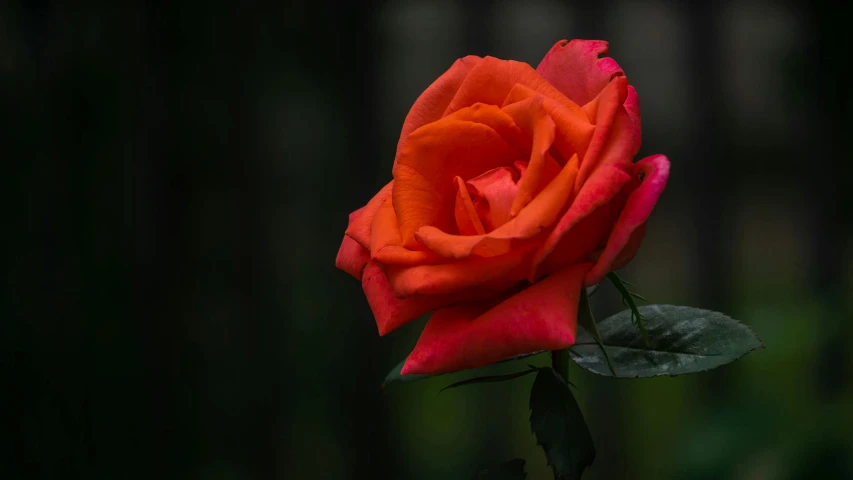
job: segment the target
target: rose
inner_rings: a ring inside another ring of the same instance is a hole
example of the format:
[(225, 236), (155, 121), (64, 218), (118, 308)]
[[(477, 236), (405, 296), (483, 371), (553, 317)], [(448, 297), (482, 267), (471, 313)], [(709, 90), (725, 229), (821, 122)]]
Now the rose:
[(613, 59), (599, 56), (608, 52), (606, 41), (558, 41), (535, 70), (525, 63), (470, 56), (458, 60), (419, 97), (405, 119), (394, 162), (393, 179), (362, 208), (352, 213), (335, 265), (360, 279), (381, 336), (429, 311), (434, 311), (401, 373), (438, 373), (482, 366), (516, 355), (571, 346), (575, 341), (578, 302), (583, 286), (592, 285), (633, 258), (645, 232), (645, 222), (667, 181), (670, 162), (661, 154), (632, 163), (640, 145), (640, 119), (637, 94)]

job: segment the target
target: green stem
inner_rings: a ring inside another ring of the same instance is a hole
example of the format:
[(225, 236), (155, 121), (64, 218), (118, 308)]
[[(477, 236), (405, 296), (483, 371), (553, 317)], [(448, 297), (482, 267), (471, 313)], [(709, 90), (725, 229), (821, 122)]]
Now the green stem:
[(552, 367), (568, 384), (569, 380), (569, 349), (563, 349), (561, 350), (557, 350), (551, 351)]

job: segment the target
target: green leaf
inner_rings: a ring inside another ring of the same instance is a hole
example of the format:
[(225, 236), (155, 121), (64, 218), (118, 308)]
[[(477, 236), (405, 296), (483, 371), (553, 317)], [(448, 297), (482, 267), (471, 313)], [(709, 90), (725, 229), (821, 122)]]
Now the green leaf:
[(525, 464), (525, 460), (521, 459), (514, 459), (492, 468), (480, 471), (474, 478), (474, 480), (523, 480), (526, 478), (526, 474), (524, 470)]
[(631, 321), (632, 311), (626, 310), (597, 323), (601, 340), (607, 348), (610, 359), (619, 375), (613, 375), (594, 338), (587, 332), (579, 331), (578, 339), (570, 351), (571, 358), (581, 367), (599, 375), (621, 378), (644, 378), (665, 375), (673, 376), (709, 370), (729, 363), (751, 351), (763, 347), (759, 338), (745, 325), (721, 313), (690, 307), (666, 305), (652, 305), (639, 308), (650, 337), (650, 346), (645, 348)]
[(439, 393), (449, 389), (467, 385), (482, 383), (494, 383), (513, 379), (524, 376), (537, 371), (536, 367), (531, 366), (529, 370), (509, 374), (477, 377), (457, 382), (442, 388)]
[[(401, 382), (410, 382), (458, 372), (447, 372), (433, 375), (425, 374), (412, 374), (402, 375), (401, 371), (407, 359), (404, 359), (393, 368), (386, 376), (382, 385), (383, 388), (390, 383)], [(540, 354), (545, 351), (537, 351), (508, 358), (496, 363), (496, 364), (508, 362)], [(475, 369), (469, 369), (470, 372), (475, 373), (489, 367), (488, 366)]]
[(627, 288), (625, 284), (634, 285), (624, 281), (614, 272), (610, 272), (607, 276), (622, 295), (624, 303), (630, 308), (632, 323), (638, 327), (646, 347), (650, 347), (650, 342), (643, 322), (643, 318), (634, 300), (636, 298), (645, 301), (649, 301), (644, 297), (634, 292), (630, 292)]
[(587, 294), (583, 291), (579, 300), (578, 313), (578, 322), (593, 339), (599, 347), (609, 369), (614, 377), (616, 374), (605, 347), (600, 337), (600, 333), (591, 310)]
[(579, 479), (584, 470), (592, 463), (595, 457), (595, 450), (590, 432), (585, 422), (581, 411), (569, 387), (551, 367), (540, 368), (531, 390), (530, 403), (531, 414), (530, 418), (531, 428), (537, 439), (537, 443), (544, 449), (548, 463), (554, 470), (555, 478), (569, 480)]

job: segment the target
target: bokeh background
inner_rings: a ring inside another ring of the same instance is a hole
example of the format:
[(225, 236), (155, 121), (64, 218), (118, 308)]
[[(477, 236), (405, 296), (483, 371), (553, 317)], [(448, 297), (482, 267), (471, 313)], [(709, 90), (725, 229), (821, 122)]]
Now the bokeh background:
[[(604, 38), (640, 95), (644, 125), (643, 155), (662, 152), (672, 159), (672, 178), (653, 216), (640, 255), (621, 273), (654, 303), (686, 304), (724, 311), (752, 326), (768, 347), (709, 374), (639, 381), (606, 379), (574, 369), (571, 376), (599, 452), (588, 479), (853, 479), (853, 164), (847, 143), (852, 127), (847, 15), (816, 3), (750, 0), (702, 2), (602, 0), (596, 2), (407, 0), (378, 2), (289, 1), (264, 9), (216, 0), (83, 7), (60, 1), (4, 2), (0, 8), (0, 110), (6, 120), (2, 129), (4, 253), (0, 328), (5, 455), (0, 474), (3, 478), (396, 479), (470, 478), (480, 468), (523, 456), (531, 479), (550, 478), (527, 421), (527, 397), (533, 377), (437, 393), (460, 375), (379, 389), (384, 374), (412, 348), (422, 322), (380, 339), (358, 283), (333, 266), (348, 215), (387, 182), (402, 119), (415, 98), (457, 58), (471, 53), (525, 61), (535, 66), (557, 39)], [(622, 308), (612, 289), (604, 288), (592, 299), (599, 319)]]

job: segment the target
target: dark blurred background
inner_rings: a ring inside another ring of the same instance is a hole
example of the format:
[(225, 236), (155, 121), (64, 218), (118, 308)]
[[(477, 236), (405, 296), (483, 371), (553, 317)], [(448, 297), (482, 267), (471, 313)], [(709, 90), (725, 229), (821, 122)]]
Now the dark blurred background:
[[(358, 282), (333, 267), (348, 215), (388, 181), (399, 129), (411, 102), (457, 58), (471, 53), (537, 63), (556, 41), (565, 38), (605, 39), (640, 95), (645, 130), (642, 154), (666, 153), (672, 161), (671, 181), (652, 217), (643, 249), (622, 275), (654, 303), (688, 304), (726, 312), (752, 326), (768, 347), (709, 374), (641, 381), (610, 380), (573, 369), (572, 378), (599, 451), (588, 479), (853, 479), (853, 164), (846, 141), (853, 130), (849, 78), (842, 70), (850, 62), (847, 14), (815, 4), (751, 0), (702, 2), (606, 1), (456, 1), (334, 2), (312, 0), (255, 10), (235, 2), (156, 2), (83, 8), (67, 2), (4, 2), (0, 8), (0, 110), (6, 120), (2, 132), (5, 275), (0, 323), (4, 448), (2, 478), (397, 479), (470, 478), (479, 468), (525, 456), (531, 479), (550, 478), (528, 425), (527, 400), (531, 377), (437, 393), (459, 375), (379, 389), (383, 376), (414, 345), (420, 323), (380, 339)], [(593, 299), (599, 319), (622, 308), (612, 289), (604, 288)]]

